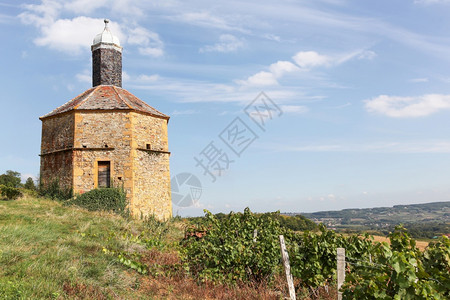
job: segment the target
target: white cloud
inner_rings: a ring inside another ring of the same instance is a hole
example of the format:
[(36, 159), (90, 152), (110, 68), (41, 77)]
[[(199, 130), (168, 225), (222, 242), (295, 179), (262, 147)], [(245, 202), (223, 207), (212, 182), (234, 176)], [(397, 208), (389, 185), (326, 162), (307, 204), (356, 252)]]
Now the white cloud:
[(327, 109), (342, 109), (348, 107), (352, 105), (350, 102), (348, 102), (340, 105), (332, 106), (328, 106)]
[(377, 55), (374, 51), (362, 49), (358, 49), (358, 50), (343, 54), (337, 56), (332, 59), (333, 64), (338, 65), (342, 64), (348, 61), (353, 59), (364, 60), (373, 60)]
[(74, 0), (76, 1), (71, 1), (64, 4), (64, 8), (77, 14), (87, 14), (105, 5), (108, 1), (109, 0), (94, 0), (96, 1), (88, 0)]
[(189, 110), (183, 110), (181, 111), (177, 110), (173, 111), (171, 115), (175, 116), (178, 115), (190, 115), (199, 113), (198, 111), (191, 109), (187, 109)]
[(157, 74), (149, 75), (141, 74), (143, 75), (139, 75), (138, 78), (139, 81), (153, 82), (159, 80), (160, 78), (161, 77)]
[(58, 16), (62, 6), (59, 2), (52, 0), (42, 0), (42, 4), (27, 4), (23, 6), (27, 11), (20, 14), (19, 13), (19, 17), (24, 24), (31, 24), (37, 27), (49, 26)]
[(119, 13), (123, 15), (131, 15), (135, 18), (138, 16), (142, 16), (142, 10), (137, 5), (137, 1), (127, 0), (74, 0), (70, 1), (60, 0), (42, 0), (40, 4), (29, 4), (23, 5), (26, 9), (35, 13), (40, 14), (49, 15), (49, 12), (55, 18), (59, 13), (66, 12), (73, 13), (77, 15), (85, 14), (86, 15), (92, 13), (97, 10), (102, 9), (102, 14), (111, 14), (110, 11), (116, 14)]
[(333, 194), (328, 194), (327, 197), (328, 199), (334, 201), (336, 198), (337, 197)]
[(190, 12), (177, 15), (168, 18), (172, 20), (172, 21), (181, 22), (193, 25), (209, 28), (217, 28), (225, 30), (235, 30), (243, 32), (248, 32), (241, 28), (233, 25), (222, 17), (215, 16), (210, 13), (211, 12), (203, 11), (201, 12)]
[(125, 71), (122, 71), (122, 78), (124, 82), (129, 82), (131, 79), (130, 75)]
[(278, 61), (277, 63), (271, 64), (269, 68), (273, 75), (277, 78), (281, 77), (286, 73), (292, 72), (300, 70), (299, 67), (288, 61)]
[(361, 52), (357, 57), (358, 59), (362, 59), (373, 60), (376, 56), (377, 58), (377, 54), (373, 51), (369, 50), (365, 50)]
[[(65, 12), (88, 14), (105, 6), (109, 5), (107, 12), (121, 9), (126, 6), (128, 10), (133, 8), (129, 0), (118, 0), (110, 1), (102, 0), (98, 1), (82, 0), (77, 0), (72, 2), (68, 2), (53, 0), (42, 0), (41, 4), (24, 5), (25, 11), (19, 15), (20, 20), (25, 24), (34, 26), (39, 29), (40, 35), (34, 41), (36, 45), (46, 47), (71, 54), (78, 54), (84, 49), (89, 49), (93, 38), (103, 30), (103, 19), (80, 16), (70, 19), (59, 18), (60, 15)], [(118, 37), (122, 44), (127, 43), (138, 46), (139, 53), (143, 55), (158, 57), (164, 55), (163, 44), (157, 33), (153, 32), (141, 27), (130, 28), (128, 25), (122, 26), (115, 22), (110, 22), (109, 25), (112, 33)], [(122, 14), (126, 11), (122, 9)]]
[(280, 107), (283, 112), (284, 113), (301, 114), (303, 114), (309, 111), (309, 110), (306, 106), (296, 105), (281, 105), (281, 107)]
[(423, 4), (427, 5), (436, 4), (449, 4), (450, 2), (450, 0), (415, 0), (414, 3), (417, 4)]
[(199, 49), (200, 52), (234, 52), (238, 50), (239, 49), (244, 47), (244, 40), (236, 37), (230, 34), (224, 34), (219, 37), (219, 42), (213, 45), (208, 45)]
[(164, 54), (163, 47), (163, 43), (160, 39), (158, 34), (154, 32), (148, 30), (142, 27), (137, 27), (130, 30), (129, 35), (127, 42), (132, 45), (142, 46), (138, 48), (140, 54), (156, 57), (160, 57)]
[[(146, 1), (124, 0), (110, 0), (107, 4), (108, 8), (112, 8), (111, 9), (114, 14), (124, 15), (128, 15), (126, 16), (131, 17), (135, 20), (139, 17), (145, 17), (144, 10), (138, 5), (142, 5), (144, 1), (145, 2), (149, 2), (151, 1)], [(161, 6), (164, 4), (160, 4)]]
[(246, 80), (237, 80), (236, 83), (247, 86), (263, 86), (278, 85), (278, 83), (273, 73), (264, 71), (261, 71), (251, 76)]
[(339, 65), (353, 58), (364, 59), (373, 59), (376, 55), (374, 52), (365, 50), (358, 50), (347, 54), (331, 57), (333, 56), (322, 55), (314, 51), (299, 52), (292, 57), (297, 65), (289, 61), (278, 61), (272, 64), (268, 68), (270, 72), (266, 71), (261, 71), (249, 77), (245, 80), (237, 80), (236, 83), (248, 86), (259, 86), (263, 85), (268, 86), (278, 84), (277, 78), (278, 79), (289, 73), (301, 71), (307, 71), (314, 67)]
[(164, 55), (164, 53), (163, 49), (159, 48), (145, 47), (140, 47), (138, 50), (140, 54), (148, 56), (159, 57), (163, 55)]
[[(337, 198), (337, 196), (333, 194), (329, 194), (325, 196), (322, 196), (318, 197), (318, 200), (322, 202), (324, 201), (328, 201), (335, 202)], [(339, 199), (344, 199), (343, 197), (339, 197)]]
[(360, 49), (347, 53), (335, 55), (323, 55), (318, 53), (314, 51), (302, 51), (297, 53), (293, 58), (297, 65), (304, 69), (310, 69), (314, 67), (328, 66), (333, 66), (342, 64), (353, 59), (364, 60), (373, 60), (377, 55), (374, 51), (363, 49)]
[[(103, 19), (97, 19), (86, 17), (77, 17), (73, 19), (60, 19), (53, 21), (44, 16), (43, 18), (30, 18), (28, 14), (21, 14), (20, 17), (23, 22), (28, 22), (34, 25), (40, 29), (41, 35), (34, 40), (35, 44), (39, 46), (45, 46), (55, 50), (62, 51), (71, 54), (78, 54), (84, 49), (88, 50), (94, 36), (102, 31)], [(118, 24), (110, 21), (110, 26), (115, 35), (123, 40), (124, 35)], [(48, 13), (52, 14), (53, 12)]]
[(75, 75), (76, 79), (80, 82), (87, 83), (91, 83), (92, 81), (92, 76), (90, 72), (86, 69), (81, 73), (79, 73)]
[(316, 67), (326, 65), (330, 64), (331, 58), (325, 55), (321, 55), (314, 51), (307, 51), (305, 52), (301, 51), (296, 54), (293, 58), (293, 59), (297, 65), (298, 65), (302, 68), (308, 69), (312, 67)]
[(284, 144), (265, 145), (264, 148), (272, 150), (276, 152), (349, 152), (372, 153), (450, 153), (450, 140), (426, 140), (424, 141), (414, 141), (394, 142), (390, 141), (376, 142), (346, 142), (323, 144), (307, 143), (295, 146)]
[(278, 61), (270, 65), (269, 68), (270, 72), (265, 71), (261, 71), (249, 77), (245, 80), (236, 80), (235, 82), (240, 85), (245, 86), (265, 86), (278, 85), (277, 78), (281, 78), (284, 74), (297, 71), (301, 69), (289, 61)]
[(432, 94), (414, 97), (402, 97), (382, 95), (370, 100), (364, 100), (367, 111), (382, 114), (387, 116), (400, 118), (405, 117), (421, 117), (429, 115), (445, 109), (450, 109), (450, 95)]
[(278, 85), (279, 83), (277, 79), (279, 79), (288, 73), (303, 71), (309, 71), (314, 67), (325, 66), (329, 67), (341, 64), (353, 59), (373, 59), (376, 55), (373, 51), (365, 50), (358, 50), (341, 55), (330, 56), (326, 55), (322, 55), (314, 51), (302, 51), (297, 53), (292, 57), (297, 65), (289, 61), (278, 61), (272, 64), (268, 67), (269, 71), (261, 71), (249, 77), (245, 80), (236, 80), (235, 82), (243, 86), (263, 86)]
[(266, 34), (265, 33), (264, 38), (278, 42), (282, 41), (280, 40), (282, 39), (278, 36), (274, 34)]
[(414, 78), (410, 80), (411, 82), (418, 83), (425, 83), (429, 81), (429, 79), (427, 78)]

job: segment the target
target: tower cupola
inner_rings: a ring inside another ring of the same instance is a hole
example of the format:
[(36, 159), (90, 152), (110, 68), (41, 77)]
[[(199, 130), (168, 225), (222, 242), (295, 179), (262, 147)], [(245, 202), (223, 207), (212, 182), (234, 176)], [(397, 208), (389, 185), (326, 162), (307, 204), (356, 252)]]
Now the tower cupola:
[(105, 27), (103, 31), (95, 36), (91, 47), (92, 55), (92, 62), (93, 66), (92, 71), (92, 76), (93, 86), (104, 85), (110, 85), (122, 87), (122, 48), (119, 39), (111, 33), (108, 25), (110, 20), (104, 19)]

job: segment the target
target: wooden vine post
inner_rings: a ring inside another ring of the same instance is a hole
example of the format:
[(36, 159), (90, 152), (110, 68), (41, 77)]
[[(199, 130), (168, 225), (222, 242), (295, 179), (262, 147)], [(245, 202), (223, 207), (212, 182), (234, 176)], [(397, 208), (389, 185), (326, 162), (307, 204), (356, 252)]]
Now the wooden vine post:
[(337, 282), (338, 296), (338, 300), (342, 300), (342, 292), (339, 291), (341, 287), (345, 280), (345, 248), (337, 248)]
[(257, 238), (258, 230), (256, 229), (254, 229), (253, 240), (253, 242), (256, 242)]
[(291, 273), (290, 268), (289, 256), (285, 245), (284, 237), (285, 236), (281, 235), (279, 236), (282, 259), (286, 275), (289, 291), (290, 299), (292, 300), (296, 300), (295, 287), (294, 289), (293, 277)]

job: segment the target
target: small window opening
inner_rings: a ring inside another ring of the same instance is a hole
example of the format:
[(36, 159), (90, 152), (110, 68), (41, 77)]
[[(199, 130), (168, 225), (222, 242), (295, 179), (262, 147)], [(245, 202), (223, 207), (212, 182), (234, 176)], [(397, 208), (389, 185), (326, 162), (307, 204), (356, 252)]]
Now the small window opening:
[(108, 148), (108, 145), (106, 144), (103, 146), (106, 148)]
[(122, 177), (118, 177), (118, 180), (121, 181), (122, 179)]
[(150, 144), (146, 144), (146, 148), (147, 150), (151, 150), (151, 145)]
[(98, 187), (101, 188), (109, 188), (110, 186), (110, 161), (99, 161), (98, 164)]
[(86, 145), (82, 145), (83, 148), (87, 148), (87, 146)]

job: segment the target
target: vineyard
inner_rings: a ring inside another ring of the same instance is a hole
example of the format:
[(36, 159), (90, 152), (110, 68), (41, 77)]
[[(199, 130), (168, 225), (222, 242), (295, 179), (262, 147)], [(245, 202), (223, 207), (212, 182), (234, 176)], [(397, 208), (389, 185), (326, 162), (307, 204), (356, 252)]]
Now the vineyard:
[(289, 254), (292, 275), (296, 278), (296, 289), (309, 289), (313, 297), (318, 297), (318, 291), (336, 285), (336, 256), (337, 248), (346, 248), (346, 278), (341, 290), (344, 299), (450, 299), (450, 240), (444, 236), (429, 245), (424, 251), (420, 251), (405, 229), (398, 225), (389, 236), (390, 244), (377, 242), (367, 235), (343, 236), (321, 226), (319, 232), (309, 232), (297, 233), (281, 226), (275, 217), (278, 213), (254, 214), (247, 208), (243, 213), (231, 213), (220, 220), (208, 211), (203, 219), (190, 227), (181, 245), (182, 258), (188, 272), (203, 281), (236, 283), (241, 282), (264, 282), (270, 285), (276, 274), (282, 273), (278, 235), (284, 235)]

